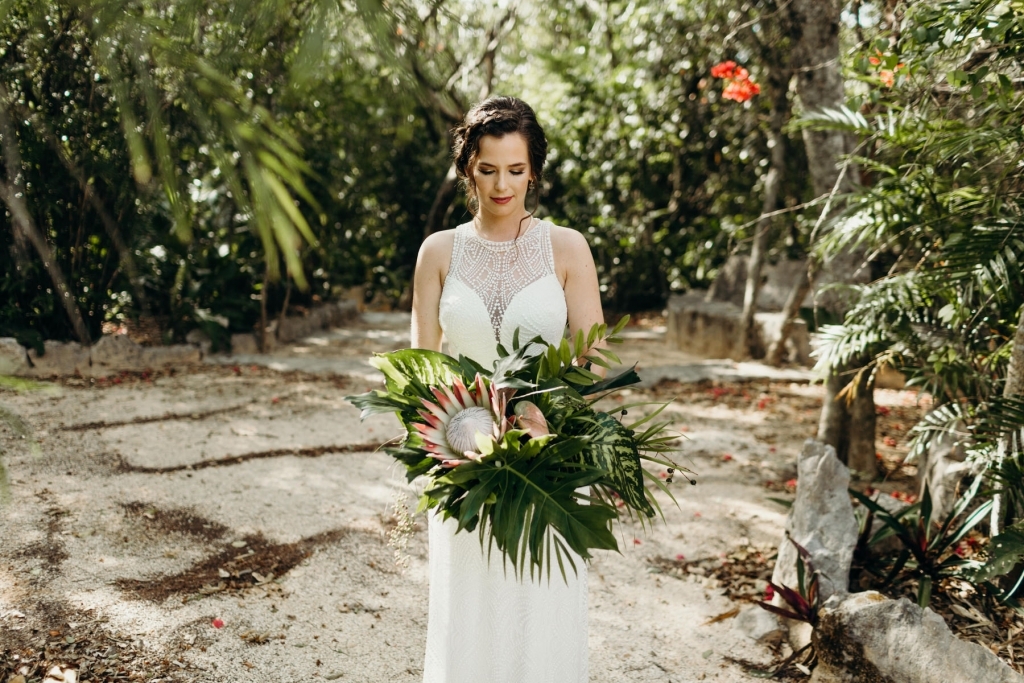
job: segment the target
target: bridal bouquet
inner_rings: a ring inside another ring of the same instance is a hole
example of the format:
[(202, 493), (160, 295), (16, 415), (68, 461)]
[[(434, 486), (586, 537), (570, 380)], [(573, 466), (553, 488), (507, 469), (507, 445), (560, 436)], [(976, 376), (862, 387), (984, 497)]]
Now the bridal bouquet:
[[(610, 362), (621, 363), (613, 352), (596, 345), (620, 343), (627, 316), (609, 331), (606, 325), (595, 325), (585, 337), (582, 331), (574, 338), (552, 346), (538, 337), (521, 345), (516, 330), (510, 351), (498, 345), (499, 358), (491, 372), (465, 356), (456, 359), (434, 351), (410, 349), (375, 355), (370, 362), (385, 375), (385, 388), (346, 398), (361, 410), (363, 418), (376, 413), (396, 412), (407, 431), (400, 445), (384, 445), (383, 450), (406, 466), (409, 480), (425, 474), (429, 479), (417, 511), (437, 508), (442, 517), (457, 519), (458, 531), (478, 532), (485, 547), (496, 546), (518, 573), (550, 571), (554, 561), (565, 578), (565, 561), (576, 570), (570, 549), (586, 560), (592, 549), (618, 549), (611, 526), (621, 513), (650, 521), (659, 507), (644, 480), (667, 492), (666, 481), (641, 467), (643, 460), (668, 467), (668, 483), (678, 465), (667, 458), (675, 438), (666, 433), (667, 422), (654, 421), (665, 405), (628, 425), (614, 415), (595, 409), (593, 404), (610, 393), (640, 381), (633, 368), (605, 380), (587, 368), (595, 365), (610, 369)], [(625, 417), (634, 404), (616, 408), (619, 417)]]

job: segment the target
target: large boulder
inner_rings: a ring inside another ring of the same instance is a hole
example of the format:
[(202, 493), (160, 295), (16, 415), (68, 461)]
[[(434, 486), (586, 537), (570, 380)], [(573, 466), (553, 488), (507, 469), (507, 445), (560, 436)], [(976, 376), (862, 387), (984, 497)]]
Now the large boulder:
[(1024, 679), (985, 647), (957, 639), (941, 617), (928, 608), (923, 609), (905, 598), (893, 600), (873, 591), (848, 595), (836, 595), (829, 599), (819, 612), (819, 623), (812, 638), (819, 661), (810, 683), (943, 683), (960, 682), (995, 683), (1022, 683)]
[(83, 375), (88, 375), (90, 371), (91, 357), (90, 348), (75, 342), (63, 342), (48, 340), (44, 342), (44, 354), (39, 356), (34, 349), (29, 349), (28, 354), (32, 367), (30, 374), (39, 377)]
[(21, 376), (28, 374), (30, 367), (27, 354), (25, 349), (16, 339), (8, 337), (4, 337), (0, 339), (0, 375)]
[[(822, 599), (847, 592), (851, 562), (858, 535), (858, 525), (848, 493), (850, 470), (839, 461), (833, 448), (809, 438), (798, 458), (798, 483), (795, 500), (787, 517), (785, 527), (788, 536), (810, 553), (815, 569), (820, 572), (819, 588)], [(795, 588), (798, 584), (796, 565), (798, 553), (792, 542), (784, 537), (780, 547), (772, 579), (775, 584)]]

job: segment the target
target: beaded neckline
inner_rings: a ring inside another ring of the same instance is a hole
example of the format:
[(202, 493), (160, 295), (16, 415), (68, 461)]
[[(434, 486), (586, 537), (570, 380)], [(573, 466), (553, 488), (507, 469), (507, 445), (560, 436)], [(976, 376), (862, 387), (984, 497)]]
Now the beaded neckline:
[(515, 239), (511, 240), (500, 241), (490, 240), (483, 237), (478, 234), (475, 227), (472, 222), (466, 224), (467, 226), (466, 235), (476, 242), (480, 243), (489, 248), (503, 250), (513, 248), (518, 242), (534, 232), (540, 222), (537, 218), (531, 217), (530, 223), (527, 225), (526, 230)]

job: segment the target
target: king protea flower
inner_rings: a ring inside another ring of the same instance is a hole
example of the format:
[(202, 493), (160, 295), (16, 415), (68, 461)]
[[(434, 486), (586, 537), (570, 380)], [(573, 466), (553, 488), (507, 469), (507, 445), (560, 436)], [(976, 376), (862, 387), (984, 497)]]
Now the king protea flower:
[(425, 442), (424, 448), (445, 467), (452, 467), (482, 458), (476, 439), (478, 433), (498, 441), (509, 427), (504, 415), (508, 392), (496, 390), (485, 383), (478, 373), (468, 388), (461, 379), (455, 377), (451, 387), (430, 388), (438, 402), (422, 401), (425, 410), (418, 413), (427, 423), (413, 423)]

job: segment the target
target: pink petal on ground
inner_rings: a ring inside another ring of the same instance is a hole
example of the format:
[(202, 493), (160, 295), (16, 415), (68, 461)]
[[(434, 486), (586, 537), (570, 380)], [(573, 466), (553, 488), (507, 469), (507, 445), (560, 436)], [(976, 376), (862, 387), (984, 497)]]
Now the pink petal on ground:
[(224, 627), (225, 623), (222, 619), (218, 618), (214, 618), (212, 622), (212, 626), (215, 628), (219, 629)]

